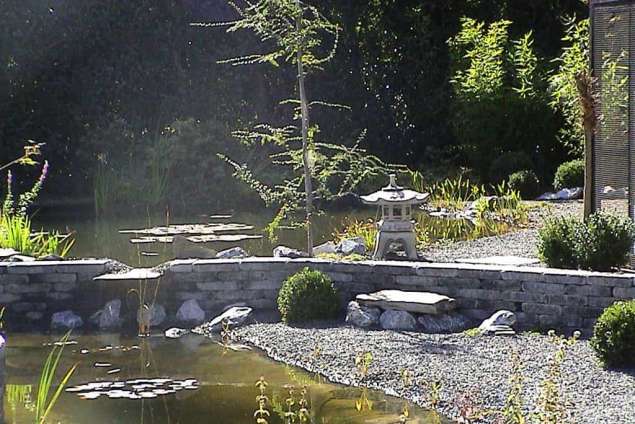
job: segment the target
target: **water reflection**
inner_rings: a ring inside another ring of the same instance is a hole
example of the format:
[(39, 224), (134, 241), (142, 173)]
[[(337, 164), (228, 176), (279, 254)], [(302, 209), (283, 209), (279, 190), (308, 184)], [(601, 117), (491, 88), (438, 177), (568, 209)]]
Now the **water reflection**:
[[(284, 423), (289, 411), (289, 399), (293, 400), (292, 412), (298, 414), (304, 403), (312, 423), (398, 423), (407, 410), (408, 422), (433, 423), (434, 415), (413, 405), (371, 390), (345, 387), (329, 384), (320, 377), (292, 367), (272, 362), (258, 353), (228, 350), (223, 355), (223, 347), (216, 341), (193, 336), (171, 341), (157, 336), (142, 338), (113, 335), (79, 336), (76, 345), (67, 346), (59, 367), (60, 374), (73, 364), (80, 363), (67, 386), (71, 389), (62, 394), (52, 413), (51, 422), (61, 422), (65, 424), (138, 423), (156, 424), (171, 423), (189, 424), (206, 422), (239, 424), (254, 423), (255, 400), (259, 391), (254, 384), (260, 375), (266, 376), (270, 417), (268, 424)], [(41, 365), (51, 347), (44, 344), (55, 341), (55, 337), (34, 335), (13, 335), (9, 340), (7, 355), (7, 385), (5, 399), (8, 423), (33, 423), (33, 399)], [(114, 392), (109, 394), (87, 395), (91, 391)], [(109, 365), (96, 368), (96, 363)], [(361, 398), (362, 408), (356, 407)], [(117, 373), (109, 374), (115, 368)]]

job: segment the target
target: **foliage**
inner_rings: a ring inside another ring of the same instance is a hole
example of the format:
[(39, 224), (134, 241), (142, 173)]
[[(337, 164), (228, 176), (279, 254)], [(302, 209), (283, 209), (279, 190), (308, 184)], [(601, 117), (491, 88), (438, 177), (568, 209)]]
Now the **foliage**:
[(602, 362), (608, 366), (625, 366), (627, 367), (635, 365), (635, 357), (632, 355), (635, 348), (635, 300), (619, 301), (606, 308), (598, 319), (594, 327), (593, 336), (591, 340), (591, 345)]
[(61, 235), (57, 232), (52, 232), (48, 233), (42, 232), (32, 234), (31, 221), (28, 217), (20, 215), (11, 215), (5, 214), (0, 211), (0, 247), (13, 249), (25, 255), (37, 257), (43, 256), (51, 254), (58, 255), (63, 257), (67, 256), (74, 244), (74, 240), (71, 234), (67, 235)]
[(467, 202), (474, 201), (486, 194), (485, 186), (473, 184), (469, 179), (460, 176), (455, 179), (446, 179), (434, 184), (430, 189), (431, 196), (429, 202), (434, 207), (439, 208), (443, 208), (451, 210), (462, 210), (465, 206)]
[(259, 394), (256, 399), (258, 405), (258, 409), (254, 412), (254, 416), (257, 424), (268, 424), (268, 420), (266, 420), (270, 417), (270, 413), (267, 408), (269, 401), (266, 391), (268, 384), (263, 375), (255, 384), (259, 391)]
[(362, 380), (366, 378), (368, 375), (370, 367), (373, 361), (373, 355), (369, 350), (364, 352), (358, 352), (356, 355), (354, 360), (355, 366), (359, 375)]
[(330, 279), (319, 271), (306, 268), (286, 279), (283, 283), (278, 296), (277, 302), (283, 323), (300, 323), (315, 320), (336, 318), (339, 312), (340, 301), (337, 290)]
[(41, 373), (37, 391), (35, 411), (35, 424), (41, 424), (45, 423), (49, 414), (50, 414), (65, 386), (77, 367), (76, 363), (66, 372), (58, 383), (56, 388), (50, 396), (49, 394), (54, 384), (54, 380), (65, 345), (70, 336), (70, 332), (64, 335), (53, 347), (44, 364)]
[(335, 244), (343, 240), (353, 238), (361, 238), (368, 252), (374, 251), (375, 247), (376, 238), (378, 231), (375, 222), (372, 220), (362, 221), (355, 219), (345, 219), (341, 228), (336, 231), (333, 235)]
[(584, 180), (585, 166), (584, 161), (579, 159), (566, 162), (560, 165), (557, 169), (554, 180), (553, 185), (556, 190), (567, 188), (584, 187)]
[(565, 24), (565, 34), (562, 39), (565, 45), (560, 55), (553, 60), (558, 64), (557, 70), (549, 78), (551, 97), (551, 106), (562, 114), (564, 118), (564, 124), (559, 130), (559, 137), (561, 141), (569, 150), (571, 154), (578, 157), (583, 154), (584, 146), (584, 129), (582, 123), (582, 113), (579, 103), (579, 96), (576, 84), (576, 76), (589, 69), (589, 19), (578, 19), (574, 16), (566, 19)]
[(586, 223), (575, 218), (565, 217), (547, 219), (544, 226), (539, 230), (539, 237), (538, 252), (541, 259), (550, 266), (561, 268), (576, 268), (608, 271), (615, 267), (623, 266), (628, 260), (628, 254), (635, 238), (635, 224), (628, 218), (600, 211), (591, 215)]
[[(489, 159), (510, 151), (523, 152), (528, 155), (540, 152), (540, 157), (534, 162), (544, 167), (537, 173), (547, 173), (553, 160), (552, 156), (558, 149), (555, 134), (559, 125), (558, 118), (550, 107), (547, 93), (544, 59), (538, 57), (534, 44), (534, 34), (530, 31), (515, 40), (509, 36), (511, 21), (501, 20), (486, 24), (470, 18), (464, 18), (459, 33), (448, 41), (452, 62), (451, 84), (454, 92), (451, 121), (455, 136), (460, 144), (469, 166), (473, 168), (481, 178), (486, 179), (489, 171)], [(538, 122), (542, 125), (528, 127), (525, 122)]]
[(540, 193), (541, 186), (538, 178), (534, 172), (530, 170), (520, 170), (509, 175), (508, 182), (510, 189), (520, 193), (521, 196), (526, 199), (535, 199)]

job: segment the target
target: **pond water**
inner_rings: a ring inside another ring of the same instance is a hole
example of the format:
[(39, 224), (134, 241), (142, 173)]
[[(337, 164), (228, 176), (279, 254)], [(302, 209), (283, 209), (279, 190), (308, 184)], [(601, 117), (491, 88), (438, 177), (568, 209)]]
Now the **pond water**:
[[(55, 406), (48, 422), (57, 422), (65, 424), (158, 423), (191, 424), (209, 423), (230, 424), (255, 423), (254, 412), (257, 408), (256, 396), (260, 393), (254, 384), (262, 375), (268, 383), (266, 394), (269, 398), (270, 424), (284, 422), (280, 416), (288, 394), (287, 384), (294, 386), (296, 402), (303, 385), (307, 388), (307, 399), (312, 423), (397, 423), (401, 414), (407, 408), (410, 423), (451, 423), (430, 411), (423, 410), (405, 401), (376, 392), (330, 384), (318, 376), (270, 360), (258, 352), (227, 350), (211, 339), (190, 335), (174, 341), (158, 336), (143, 339), (110, 334), (78, 337), (75, 344), (65, 346), (55, 382), (74, 364), (79, 364)], [(6, 355), (5, 422), (19, 424), (34, 423), (34, 407), (40, 370), (56, 337), (31, 334), (13, 334), (9, 336)], [(82, 399), (82, 387), (91, 384), (111, 387), (95, 399)], [(125, 391), (136, 393), (135, 399), (121, 397)], [(164, 390), (147, 388), (157, 382)], [(153, 399), (142, 395), (154, 389)]]
[[(247, 224), (255, 227), (247, 234), (264, 234), (261, 239), (232, 242), (216, 242), (200, 244), (220, 251), (230, 247), (241, 246), (254, 256), (271, 256), (273, 248), (280, 244), (301, 249), (305, 246), (305, 235), (302, 229), (281, 229), (276, 240), (269, 240), (263, 230), (271, 220), (271, 214), (265, 211), (231, 213), (231, 218), (209, 218), (216, 215), (228, 215), (228, 212), (218, 211), (206, 215), (169, 217), (149, 213), (147, 216), (116, 216), (93, 218), (89, 214), (73, 213), (63, 209), (36, 215), (34, 219), (34, 229), (55, 230), (65, 233), (73, 232), (76, 241), (70, 255), (74, 257), (105, 257), (115, 259), (132, 266), (153, 266), (174, 258), (173, 246), (165, 243), (131, 244), (131, 234), (120, 234), (118, 230), (148, 228), (170, 224), (202, 224), (212, 222), (227, 222)], [(503, 233), (511, 229), (506, 224), (490, 220), (482, 220), (475, 222), (465, 219), (452, 219), (432, 217), (420, 211), (414, 218), (427, 230), (431, 241), (444, 240), (464, 240)], [(376, 218), (375, 211), (371, 208), (359, 211), (331, 212), (315, 217), (314, 234), (316, 245), (332, 239), (334, 232), (341, 228), (346, 220), (358, 220), (365, 221)]]

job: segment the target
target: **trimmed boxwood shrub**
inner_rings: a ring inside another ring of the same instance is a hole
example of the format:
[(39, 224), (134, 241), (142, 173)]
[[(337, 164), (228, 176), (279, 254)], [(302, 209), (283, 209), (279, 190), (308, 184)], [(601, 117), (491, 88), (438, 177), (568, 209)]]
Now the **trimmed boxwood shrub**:
[(552, 218), (548, 219), (539, 231), (538, 253), (541, 260), (549, 266), (559, 268), (573, 268), (588, 269), (600, 271), (610, 271), (612, 268), (622, 266), (628, 262), (628, 254), (635, 238), (635, 225), (629, 217), (613, 215), (603, 212), (598, 212), (590, 216), (586, 223), (580, 220), (568, 217)]
[(535, 199), (540, 193), (540, 185), (539, 180), (534, 171), (530, 170), (521, 170), (523, 171), (518, 171), (511, 174), (508, 179), (508, 184), (511, 189), (518, 191), (523, 199)]
[(597, 355), (604, 364), (608, 366), (635, 366), (635, 300), (617, 302), (606, 308), (595, 324), (591, 344)]
[(573, 161), (566, 162), (560, 165), (557, 169), (555, 176), (553, 185), (556, 190), (567, 188), (584, 187), (584, 176), (585, 166), (583, 160), (571, 160)]
[(277, 302), (282, 321), (286, 323), (300, 323), (315, 320), (324, 320), (337, 318), (340, 306), (340, 301), (337, 290), (328, 276), (316, 270), (305, 268), (286, 279), (283, 283), (279, 292)]

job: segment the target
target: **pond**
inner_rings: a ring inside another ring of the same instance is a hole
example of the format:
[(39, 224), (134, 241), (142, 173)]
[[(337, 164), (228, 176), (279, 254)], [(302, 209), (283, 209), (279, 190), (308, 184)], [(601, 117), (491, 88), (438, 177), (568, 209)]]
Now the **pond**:
[[(174, 258), (173, 246), (164, 243), (130, 244), (131, 234), (120, 234), (119, 230), (148, 228), (170, 224), (203, 224), (213, 222), (227, 222), (247, 224), (255, 228), (247, 234), (264, 235), (260, 239), (231, 242), (215, 242), (201, 244), (219, 251), (233, 246), (241, 246), (251, 254), (258, 256), (271, 256), (273, 248), (279, 244), (302, 249), (305, 245), (305, 235), (302, 229), (281, 229), (277, 240), (269, 240), (263, 230), (271, 220), (271, 213), (266, 211), (228, 213), (221, 210), (204, 215), (171, 217), (150, 213), (146, 216), (114, 216), (94, 218), (87, 214), (80, 214), (62, 209), (34, 216), (34, 229), (55, 230), (65, 233), (73, 232), (76, 241), (70, 255), (74, 257), (92, 257), (116, 259), (132, 266), (154, 266)], [(427, 231), (431, 242), (442, 240), (466, 240), (503, 233), (510, 230), (510, 225), (492, 220), (473, 221), (466, 219), (453, 219), (434, 217), (419, 211), (414, 217)], [(376, 218), (375, 211), (371, 208), (356, 211), (330, 212), (317, 216), (314, 223), (315, 237), (316, 244), (331, 240), (335, 232), (342, 227), (347, 220), (367, 221)], [(226, 216), (217, 218), (218, 214)]]
[[(268, 383), (266, 394), (269, 398), (270, 424), (285, 422), (280, 417), (288, 397), (288, 385), (293, 385), (296, 402), (303, 385), (307, 388), (306, 398), (312, 423), (397, 423), (404, 410), (408, 411), (408, 423), (451, 423), (436, 414), (379, 392), (330, 384), (318, 376), (270, 360), (259, 352), (226, 350), (219, 343), (201, 336), (188, 335), (179, 339), (165, 339), (162, 335), (146, 338), (128, 337), (115, 334), (82, 335), (64, 349), (57, 379), (74, 364), (78, 366), (55, 406), (48, 422), (68, 424), (145, 423), (150, 424), (169, 423), (190, 424), (209, 423), (230, 424), (255, 423), (254, 412), (257, 408), (256, 396), (260, 393), (254, 384), (262, 375)], [(34, 423), (34, 406), (40, 369), (57, 337), (33, 334), (10, 334), (6, 355), (5, 422), (13, 424)], [(102, 387), (98, 395), (86, 395), (89, 383), (91, 387)], [(125, 398), (124, 393), (135, 394)], [(142, 394), (154, 391), (150, 396)]]

